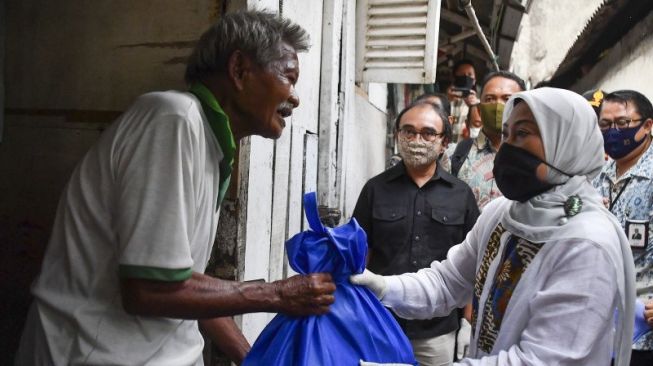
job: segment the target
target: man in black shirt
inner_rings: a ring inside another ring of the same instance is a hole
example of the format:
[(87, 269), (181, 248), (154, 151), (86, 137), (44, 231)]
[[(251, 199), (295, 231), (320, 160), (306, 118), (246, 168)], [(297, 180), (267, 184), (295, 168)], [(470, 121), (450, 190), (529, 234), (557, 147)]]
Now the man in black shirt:
[[(443, 146), (451, 137), (451, 127), (444, 112), (436, 105), (426, 102), (418, 102), (404, 109), (396, 120), (396, 137), (402, 162), (369, 180), (363, 188), (353, 214), (368, 236), (368, 268), (378, 274), (391, 275), (417, 271), (430, 265), (433, 260), (444, 260), (449, 249), (462, 241), (477, 219), (479, 212), (474, 195), (468, 186), (442, 169), (437, 162), (437, 156), (442, 152)], [(412, 343), (417, 361), (422, 365), (448, 365), (452, 363), (455, 334), (458, 324), (457, 314), (454, 312), (447, 317), (424, 320), (411, 320), (397, 319)]]

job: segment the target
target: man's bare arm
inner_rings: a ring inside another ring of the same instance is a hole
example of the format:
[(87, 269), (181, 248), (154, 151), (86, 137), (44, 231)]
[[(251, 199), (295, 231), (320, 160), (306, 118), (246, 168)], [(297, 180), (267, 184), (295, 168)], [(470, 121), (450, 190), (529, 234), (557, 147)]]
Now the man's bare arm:
[(204, 332), (223, 353), (236, 364), (240, 365), (252, 347), (245, 338), (231, 317), (219, 317), (221, 318), (201, 319), (199, 322), (201, 328)]
[(299, 316), (326, 313), (333, 302), (335, 288), (330, 275), (321, 273), (306, 275), (299, 275), (283, 280), (270, 283), (256, 282), (238, 282), (222, 280), (195, 272), (187, 281), (169, 282), (138, 279), (121, 279), (122, 306), (129, 314), (150, 317), (164, 317), (188, 319), (207, 319), (254, 312), (278, 312)]

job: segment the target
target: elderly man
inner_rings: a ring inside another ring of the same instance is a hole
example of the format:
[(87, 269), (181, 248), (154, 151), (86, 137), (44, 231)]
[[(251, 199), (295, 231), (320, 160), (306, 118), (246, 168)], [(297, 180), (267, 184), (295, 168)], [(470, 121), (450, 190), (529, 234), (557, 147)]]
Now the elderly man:
[(270, 283), (240, 283), (216, 279), (203, 274), (216, 233), (220, 204), (229, 181), (237, 140), (250, 135), (279, 138), (287, 118), (299, 103), (294, 87), (299, 75), (297, 52), (308, 50), (308, 35), (301, 27), (275, 15), (261, 12), (243, 12), (226, 15), (203, 35), (190, 58), (186, 73), (190, 92), (167, 91), (144, 94), (105, 132), (76, 168), (62, 196), (42, 270), (33, 287), (34, 300), (15, 363), (22, 365), (110, 364), (115, 365), (201, 365), (203, 342), (197, 323), (234, 362), (241, 362), (250, 347), (229, 316), (251, 312), (281, 312), (298, 315), (326, 313), (333, 300), (334, 285), (329, 274), (313, 274)]
[(593, 182), (603, 197), (605, 205), (617, 218), (631, 240), (631, 245), (636, 273), (637, 308), (635, 316), (636, 330), (633, 339), (631, 366), (653, 365), (653, 237), (651, 233), (653, 221), (653, 153), (651, 133), (653, 126), (653, 106), (647, 97), (636, 91), (630, 90), (620, 90), (605, 94), (600, 109), (598, 124), (603, 135), (605, 152), (612, 158), (603, 168), (600, 174)]
[[(451, 135), (451, 129), (446, 113), (436, 105), (425, 101), (418, 101), (402, 111), (396, 120), (397, 142), (403, 161), (368, 181), (361, 191), (353, 215), (367, 234), (369, 247), (368, 266), (371, 270), (386, 275), (391, 275), (417, 271), (428, 266), (433, 262), (445, 259), (449, 248), (461, 242), (478, 217), (478, 210), (473, 194), (468, 186), (445, 171), (437, 158)], [(396, 317), (399, 323), (411, 342), (416, 359), (422, 366), (443, 366), (452, 364), (455, 335), (458, 324), (457, 313), (453, 313), (427, 320), (408, 320)]]

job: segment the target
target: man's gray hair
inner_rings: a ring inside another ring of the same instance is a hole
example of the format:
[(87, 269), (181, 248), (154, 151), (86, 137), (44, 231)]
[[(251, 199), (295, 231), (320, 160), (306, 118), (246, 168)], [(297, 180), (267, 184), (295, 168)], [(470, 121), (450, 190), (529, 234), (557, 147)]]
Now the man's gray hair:
[(185, 75), (185, 79), (188, 84), (199, 82), (213, 73), (226, 71), (228, 59), (234, 51), (239, 50), (251, 58), (261, 67), (266, 67), (271, 63), (282, 58), (283, 54), (282, 46), (284, 42), (293, 47), (296, 52), (306, 52), (309, 48), (309, 35), (303, 28), (295, 23), (276, 14), (263, 11), (242, 11), (226, 14), (202, 35), (188, 61)]

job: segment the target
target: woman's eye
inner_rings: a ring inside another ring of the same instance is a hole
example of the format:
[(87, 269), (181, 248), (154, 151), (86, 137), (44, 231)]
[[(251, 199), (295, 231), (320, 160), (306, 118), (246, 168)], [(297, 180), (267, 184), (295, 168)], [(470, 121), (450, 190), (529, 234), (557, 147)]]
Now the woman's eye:
[(517, 130), (516, 132), (516, 136), (523, 137), (530, 135), (530, 132), (525, 130)]

